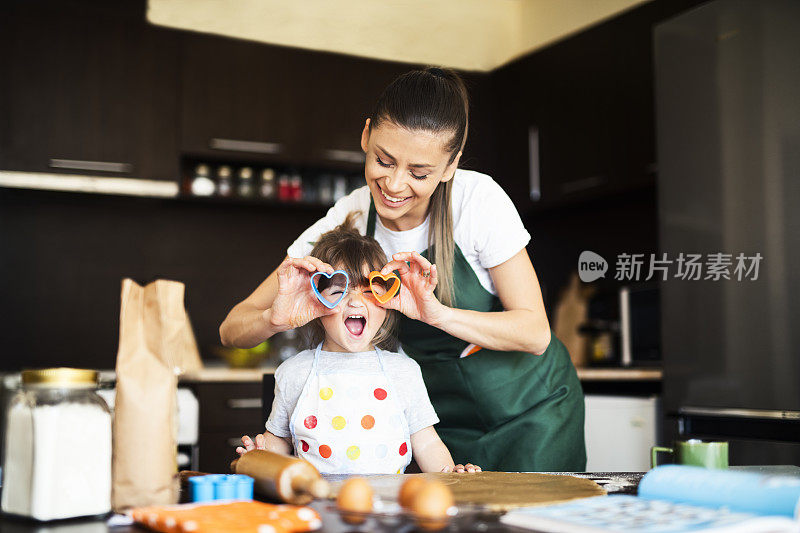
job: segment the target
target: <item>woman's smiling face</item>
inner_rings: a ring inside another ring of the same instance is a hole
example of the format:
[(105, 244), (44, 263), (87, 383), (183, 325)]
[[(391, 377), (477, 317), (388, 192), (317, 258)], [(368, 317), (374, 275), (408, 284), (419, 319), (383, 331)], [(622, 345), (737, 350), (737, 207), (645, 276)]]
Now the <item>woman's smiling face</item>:
[(369, 130), (369, 119), (362, 134), (361, 146), (366, 155), (365, 176), (378, 214), (386, 228), (397, 231), (411, 229), (421, 224), (427, 215), (431, 196), (438, 185), (451, 179), (459, 161), (461, 153), (450, 163), (450, 153), (445, 148), (453, 136), (452, 132), (435, 133), (423, 130), (409, 130), (386, 120)]

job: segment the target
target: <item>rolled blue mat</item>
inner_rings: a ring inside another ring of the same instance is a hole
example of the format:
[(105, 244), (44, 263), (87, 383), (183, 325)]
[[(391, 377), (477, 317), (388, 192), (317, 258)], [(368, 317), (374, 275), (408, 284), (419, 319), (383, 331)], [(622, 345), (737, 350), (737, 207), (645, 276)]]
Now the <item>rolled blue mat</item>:
[(707, 469), (693, 466), (673, 465), (663, 465), (655, 468), (646, 474), (641, 481), (638, 488), (638, 494), (641, 498), (664, 500), (715, 508), (726, 507), (733, 511), (748, 512), (763, 515), (775, 515), (796, 518), (800, 512), (800, 477), (783, 475), (770, 475), (748, 472), (740, 472), (728, 470)]

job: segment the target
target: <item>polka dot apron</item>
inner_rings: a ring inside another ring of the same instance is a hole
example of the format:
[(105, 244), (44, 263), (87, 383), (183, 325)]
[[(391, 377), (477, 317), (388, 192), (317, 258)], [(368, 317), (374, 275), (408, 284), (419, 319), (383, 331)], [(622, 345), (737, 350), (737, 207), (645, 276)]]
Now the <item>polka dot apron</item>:
[(291, 418), (290, 426), (296, 454), (316, 467), (321, 473), (388, 474), (403, 473), (412, 458), (408, 424), (399, 399), (386, 374), (381, 350), (375, 349), (377, 363), (375, 371), (347, 371), (346, 366), (329, 373), (320, 372), (319, 360), (322, 346), (321, 342), (316, 349), (311, 371)]

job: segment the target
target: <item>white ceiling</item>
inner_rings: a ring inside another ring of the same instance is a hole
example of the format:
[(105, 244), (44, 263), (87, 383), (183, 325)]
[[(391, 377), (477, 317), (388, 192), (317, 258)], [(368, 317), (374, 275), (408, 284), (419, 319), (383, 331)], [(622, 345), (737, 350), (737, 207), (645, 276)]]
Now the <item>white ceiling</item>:
[(149, 0), (147, 17), (151, 23), (174, 28), (197, 31), (274, 44), (387, 60), (444, 66), (471, 71), (489, 71), (512, 60), (649, 0)]

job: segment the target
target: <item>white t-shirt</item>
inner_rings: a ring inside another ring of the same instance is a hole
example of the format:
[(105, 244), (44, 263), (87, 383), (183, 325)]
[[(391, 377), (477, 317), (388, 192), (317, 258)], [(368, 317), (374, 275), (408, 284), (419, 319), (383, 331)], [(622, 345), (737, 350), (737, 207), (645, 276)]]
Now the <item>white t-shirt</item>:
[[(530, 238), (512, 201), (499, 185), (489, 176), (478, 172), (458, 169), (455, 173), (452, 192), (452, 210), (455, 242), (475, 272), (482, 286), (492, 294), (496, 294), (488, 269), (501, 264), (515, 255), (527, 245)], [(358, 211), (363, 214), (356, 219), (356, 228), (365, 235), (371, 194), (366, 185), (337, 201), (324, 217), (307, 229), (287, 250), (287, 255), (296, 258), (304, 257), (309, 254), (319, 236), (341, 224), (350, 212)], [(386, 228), (376, 216), (375, 238), (380, 244), (390, 260), (394, 253), (414, 251), (421, 252), (428, 248), (428, 218), (420, 226), (404, 231), (393, 231)]]
[[(438, 423), (439, 419), (431, 403), (424, 383), (419, 365), (407, 355), (382, 350), (384, 369), (392, 387), (396, 389), (409, 426), (410, 434)], [(302, 351), (286, 360), (275, 371), (275, 395), (271, 412), (265, 426), (268, 431), (279, 437), (291, 437), (290, 420), (312, 369), (315, 349)], [(381, 369), (375, 351), (351, 353), (321, 351), (318, 366), (320, 372), (329, 373), (346, 366), (348, 371), (375, 371)]]

